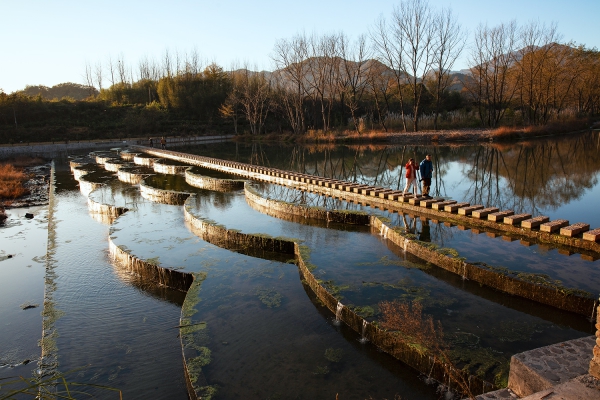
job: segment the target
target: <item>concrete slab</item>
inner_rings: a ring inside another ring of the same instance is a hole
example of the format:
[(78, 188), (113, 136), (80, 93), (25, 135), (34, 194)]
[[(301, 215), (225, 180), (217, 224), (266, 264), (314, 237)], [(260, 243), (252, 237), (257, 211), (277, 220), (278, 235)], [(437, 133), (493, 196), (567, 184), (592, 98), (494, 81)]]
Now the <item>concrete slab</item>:
[(486, 218), (489, 214), (494, 213), (499, 211), (499, 208), (495, 207), (489, 207), (480, 210), (476, 210), (472, 212), (471, 217), (479, 219)]
[(514, 355), (511, 359), (508, 387), (521, 397), (529, 396), (537, 392), (543, 391), (587, 373), (590, 359), (595, 342), (595, 336), (582, 338), (543, 347)]
[(509, 216), (514, 215), (514, 211), (510, 210), (507, 210), (503, 211), (492, 213), (488, 215), (488, 220), (490, 221), (497, 222), (501, 222), (503, 221), (505, 217)]
[(524, 213), (522, 214), (517, 214), (504, 217), (503, 222), (504, 224), (511, 225), (519, 225), (523, 221), (531, 218), (531, 214)]
[(583, 375), (549, 389), (522, 398), (522, 400), (596, 400), (600, 399), (600, 383), (590, 375)]
[(560, 229), (560, 233), (561, 235), (569, 237), (573, 237), (579, 234), (590, 230), (590, 225), (585, 223), (577, 223)]
[(551, 221), (540, 225), (540, 231), (550, 233), (558, 230), (570, 224), (568, 220), (560, 219), (557, 220)]

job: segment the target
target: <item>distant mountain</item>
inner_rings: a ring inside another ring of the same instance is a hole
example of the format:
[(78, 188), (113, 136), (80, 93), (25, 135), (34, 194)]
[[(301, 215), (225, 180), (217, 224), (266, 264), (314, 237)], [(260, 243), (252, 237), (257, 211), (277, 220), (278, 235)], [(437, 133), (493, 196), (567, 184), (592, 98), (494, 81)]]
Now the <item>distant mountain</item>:
[(41, 85), (31, 86), (27, 85), (25, 89), (19, 92), (26, 95), (34, 97), (40, 95), (45, 100), (59, 100), (65, 98), (70, 98), (76, 100), (83, 100), (92, 95), (96, 96), (98, 92), (95, 88), (91, 88), (87, 86), (75, 83), (67, 82), (68, 83), (63, 83), (50, 87)]

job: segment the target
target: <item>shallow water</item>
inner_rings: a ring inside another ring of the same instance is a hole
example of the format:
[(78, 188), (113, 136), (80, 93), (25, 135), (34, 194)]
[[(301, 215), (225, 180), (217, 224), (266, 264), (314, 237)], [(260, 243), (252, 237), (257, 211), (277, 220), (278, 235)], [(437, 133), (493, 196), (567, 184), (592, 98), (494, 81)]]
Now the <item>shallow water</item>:
[[(183, 207), (153, 203), (140, 197), (137, 187), (119, 183), (114, 174), (98, 169), (88, 178), (107, 184), (89, 194), (95, 201), (130, 208), (111, 225), (87, 211), (86, 201), (63, 160), (57, 163), (56, 197), (50, 211), (53, 220), (45, 287), (56, 313), (52, 326), (58, 334), (55, 344), (59, 372), (73, 371), (73, 380), (122, 389), (126, 398), (186, 398), (177, 327), (185, 294), (143, 282), (122, 271), (108, 256), (107, 236), (133, 254), (167, 268), (206, 273), (193, 320), (207, 324), (203, 344), (211, 350), (211, 362), (202, 369), (208, 384), (218, 387), (218, 398), (334, 398), (392, 398), (396, 393), (407, 399), (435, 399), (436, 387), (425, 384), (414, 371), (359, 340), (361, 336), (334, 322), (335, 317), (315, 300), (311, 291), (302, 284), (297, 267), (281, 256), (266, 260), (216, 247), (199, 239), (184, 223)], [(297, 223), (271, 218), (248, 207), (242, 192), (218, 193), (186, 186), (184, 177), (158, 174), (148, 180), (154, 187), (196, 192), (194, 212), (229, 228), (246, 232), (298, 238), (311, 249), (310, 261), (317, 266), (314, 274), (347, 305), (352, 305), (369, 320), (377, 319), (379, 301), (397, 299), (421, 301), (426, 313), (441, 321), (459, 366), (468, 365), (474, 374), (506, 376), (509, 357), (516, 352), (591, 334), (594, 326), (585, 318), (492, 291), (416, 259), (364, 227), (335, 226), (317, 222)], [(598, 135), (587, 138), (549, 140), (542, 143), (472, 147), (395, 146), (301, 147), (222, 144), (199, 147), (199, 154), (395, 188), (403, 185), (401, 161), (408, 153), (420, 159), (426, 152), (433, 153), (439, 175), (433, 186), (434, 194), (568, 219), (583, 220), (600, 226), (598, 213), (583, 213), (579, 208), (599, 194), (597, 161), (589, 157)], [(442, 247), (458, 248), (461, 257), (519, 271), (544, 273), (568, 286), (598, 293), (597, 261), (591, 262), (538, 245), (528, 246), (429, 221), (430, 240)], [(15, 336), (21, 331), (33, 332), (36, 343), (41, 335), (41, 318), (37, 309), (21, 310), (13, 298), (11, 304), (0, 303), (0, 316), (12, 319), (0, 332), (18, 352), (0, 351), (16, 360), (35, 356), (34, 339), (19, 344)], [(426, 225), (418, 218), (295, 191), (274, 190), (269, 184), (262, 187), (269, 196), (311, 206), (367, 211), (389, 218), (391, 223), (422, 234)], [(24, 285), (24, 279), (35, 279), (20, 266), (5, 268), (13, 260), (0, 260), (1, 285)], [(44, 271), (40, 263), (38, 285), (17, 293), (43, 299)], [(0, 369), (11, 372), (33, 370), (33, 365)], [(84, 390), (102, 397), (107, 392), (89, 387)], [(216, 173), (195, 168), (195, 172), (214, 177)], [(540, 154), (547, 154), (551, 164), (541, 162)], [(8, 232), (1, 243), (14, 241)], [(0, 301), (6, 295), (0, 285)]]

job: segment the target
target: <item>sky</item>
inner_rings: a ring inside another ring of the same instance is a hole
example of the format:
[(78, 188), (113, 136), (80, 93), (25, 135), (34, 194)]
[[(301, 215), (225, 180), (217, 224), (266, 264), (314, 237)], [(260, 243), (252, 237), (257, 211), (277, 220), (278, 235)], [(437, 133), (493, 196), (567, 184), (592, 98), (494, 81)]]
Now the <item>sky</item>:
[[(168, 1), (92, 0), (0, 0), (0, 89), (7, 93), (24, 89), (26, 85), (52, 86), (64, 82), (85, 83), (85, 65), (107, 64), (108, 59), (124, 58), (126, 65), (135, 69), (142, 58), (160, 60), (166, 50), (183, 54), (196, 50), (205, 64), (215, 62), (226, 70), (235, 66), (248, 65), (254, 70), (275, 70), (271, 56), (276, 42), (303, 33), (320, 35), (343, 32), (351, 39), (370, 32), (380, 16), (388, 17), (400, 1), (382, 0), (307, 0), (292, 2), (269, 0), (172, 0)], [(494, 0), (428, 0), (432, 8), (450, 7), (464, 29), (469, 31), (467, 46), (471, 43), (474, 32), (479, 24), (494, 26), (516, 20), (520, 26), (535, 20), (546, 24), (557, 23), (563, 41), (572, 41), (590, 48), (600, 48), (600, 0)], [(468, 47), (453, 70), (467, 68)]]

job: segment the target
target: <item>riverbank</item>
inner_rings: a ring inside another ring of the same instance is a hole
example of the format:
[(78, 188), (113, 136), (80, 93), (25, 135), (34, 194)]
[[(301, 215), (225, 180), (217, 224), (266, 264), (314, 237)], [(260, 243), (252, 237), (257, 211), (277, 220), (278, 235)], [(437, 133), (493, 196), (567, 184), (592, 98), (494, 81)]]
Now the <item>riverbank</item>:
[(354, 131), (334, 132), (310, 131), (303, 135), (287, 134), (268, 134), (259, 136), (251, 135), (238, 135), (233, 138), (237, 141), (277, 141), (301, 143), (392, 143), (415, 144), (441, 144), (456, 143), (511, 142), (548, 136), (568, 134), (590, 129), (600, 129), (600, 122), (587, 120), (579, 120), (549, 124), (544, 126), (512, 127), (501, 127), (493, 129), (459, 129), (429, 130), (414, 132), (394, 132), (372, 131), (358, 133)]

